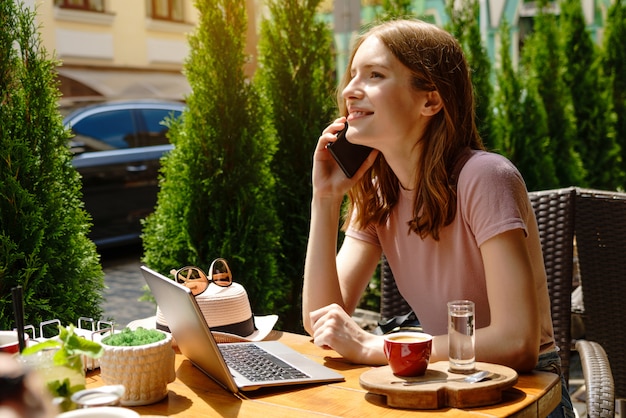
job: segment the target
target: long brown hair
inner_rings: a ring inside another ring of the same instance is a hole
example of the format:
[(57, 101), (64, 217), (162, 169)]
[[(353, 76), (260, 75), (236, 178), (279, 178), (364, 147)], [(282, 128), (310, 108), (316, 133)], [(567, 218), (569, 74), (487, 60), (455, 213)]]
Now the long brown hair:
[[(456, 209), (456, 181), (454, 171), (459, 162), (470, 149), (484, 149), (474, 119), (474, 96), (468, 66), (461, 47), (452, 35), (434, 25), (417, 20), (396, 20), (386, 22), (372, 28), (358, 39), (353, 49), (346, 72), (340, 84), (337, 96), (339, 109), (343, 115), (347, 115), (346, 103), (341, 94), (351, 80), (350, 70), (356, 51), (367, 37), (376, 36), (404, 66), (412, 72), (412, 87), (419, 91), (438, 91), (443, 103), (442, 108), (430, 121), (420, 141), (419, 169), (416, 174), (416, 194), (412, 218), (408, 223), (409, 229), (424, 238), (429, 235), (438, 241), (440, 229), (454, 220)], [(373, 222), (383, 224), (388, 218), (399, 197), (400, 183), (380, 153), (375, 163), (359, 182), (349, 192), (348, 218), (357, 210), (356, 227), (361, 227)]]

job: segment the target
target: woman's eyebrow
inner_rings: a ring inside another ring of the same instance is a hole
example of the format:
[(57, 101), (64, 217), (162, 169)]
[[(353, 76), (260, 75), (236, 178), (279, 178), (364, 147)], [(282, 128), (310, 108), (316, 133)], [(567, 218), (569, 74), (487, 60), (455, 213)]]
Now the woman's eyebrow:
[(374, 69), (390, 70), (392, 68), (388, 65), (383, 63), (366, 63), (368, 64), (364, 64), (357, 67), (353, 66), (354, 67), (350, 70), (353, 74), (357, 69), (361, 70), (370, 71)]

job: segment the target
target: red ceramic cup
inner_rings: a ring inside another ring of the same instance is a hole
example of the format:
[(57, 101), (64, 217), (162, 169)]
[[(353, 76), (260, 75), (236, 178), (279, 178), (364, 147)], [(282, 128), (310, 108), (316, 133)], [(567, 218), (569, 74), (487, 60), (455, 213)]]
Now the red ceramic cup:
[[(0, 352), (3, 352), (11, 354), (17, 353), (19, 350), (19, 344), (17, 331), (0, 331)], [(25, 334), (25, 341), (28, 341), (28, 336), (29, 335)]]
[(432, 336), (421, 332), (411, 332), (408, 331), (389, 334), (384, 336), (384, 351), (392, 371), (395, 375), (407, 377), (424, 375), (428, 366), (432, 347)]

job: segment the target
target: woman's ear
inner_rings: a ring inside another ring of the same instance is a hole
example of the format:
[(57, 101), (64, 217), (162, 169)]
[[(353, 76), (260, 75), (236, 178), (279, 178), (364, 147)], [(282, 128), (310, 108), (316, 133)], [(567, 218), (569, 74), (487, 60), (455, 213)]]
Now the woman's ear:
[(432, 116), (436, 114), (440, 111), (443, 106), (443, 103), (441, 97), (437, 91), (431, 91), (427, 93), (426, 98), (426, 102), (422, 110), (423, 115), (428, 116)]

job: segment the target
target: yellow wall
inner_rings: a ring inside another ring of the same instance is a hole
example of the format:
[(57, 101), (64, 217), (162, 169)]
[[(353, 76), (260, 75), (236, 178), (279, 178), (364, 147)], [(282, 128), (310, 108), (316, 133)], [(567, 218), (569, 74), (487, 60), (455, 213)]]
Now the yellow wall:
[(186, 35), (194, 29), (197, 22), (197, 13), (192, 0), (185, 0), (185, 23), (164, 22), (150, 19), (146, 16), (144, 0), (106, 0), (106, 13), (87, 12), (57, 8), (53, 4), (53, 0), (36, 2), (43, 44), (48, 51), (54, 51), (59, 59), (66, 65), (143, 69), (180, 69), (188, 53), (188, 45)]

